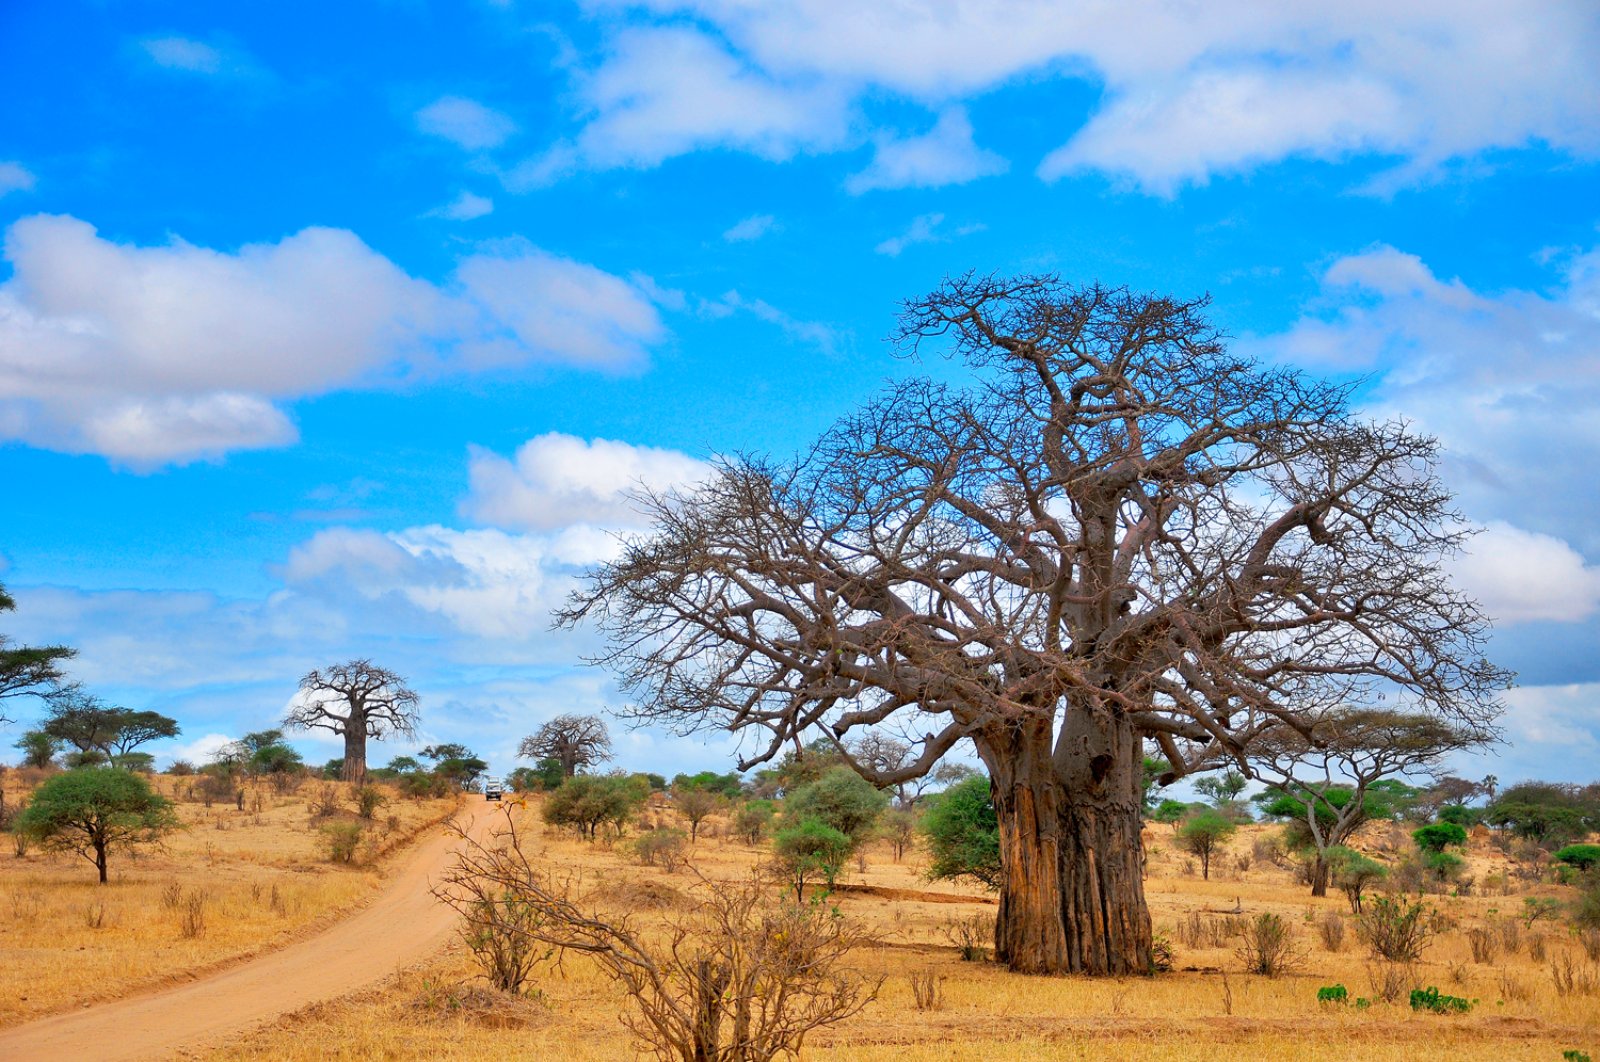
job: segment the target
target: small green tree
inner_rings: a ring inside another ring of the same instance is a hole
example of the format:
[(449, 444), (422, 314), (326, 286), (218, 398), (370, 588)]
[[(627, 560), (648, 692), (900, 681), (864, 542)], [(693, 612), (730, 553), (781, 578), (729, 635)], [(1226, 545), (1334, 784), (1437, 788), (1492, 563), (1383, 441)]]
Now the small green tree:
[(31, 730), (26, 732), (13, 745), (23, 753), (22, 766), (41, 769), (51, 767), (55, 757), (60, 750), (61, 743), (58, 739), (42, 730)]
[(107, 858), (110, 850), (155, 841), (180, 826), (170, 802), (155, 792), (147, 780), (122, 769), (80, 768), (53, 777), (38, 787), (15, 827), (47, 848), (78, 853), (96, 865), (100, 883), (107, 882)]
[(554, 791), (544, 805), (543, 814), (546, 821), (559, 826), (570, 826), (586, 839), (595, 840), (601, 826), (609, 825), (620, 835), (628, 822), (649, 797), (648, 785), (624, 775), (613, 774), (601, 776), (575, 774)]
[(1201, 862), (1203, 878), (1209, 880), (1209, 865), (1213, 856), (1237, 830), (1236, 824), (1215, 810), (1208, 809), (1196, 813), (1186, 821), (1178, 831), (1177, 842), (1181, 848), (1199, 858)]
[(992, 889), (1000, 887), (1002, 872), (997, 815), (992, 802), (989, 778), (975, 775), (932, 797), (920, 827), (927, 840), (932, 860), (928, 875), (933, 880), (966, 877), (974, 879)]
[(1353, 913), (1358, 914), (1362, 913), (1363, 897), (1366, 891), (1387, 875), (1387, 867), (1359, 852), (1344, 846), (1335, 846), (1327, 850), (1327, 858), (1333, 882), (1346, 896)]
[(741, 804), (735, 814), (734, 825), (735, 830), (746, 844), (753, 846), (761, 841), (769, 830), (775, 814), (775, 806), (771, 800), (751, 799)]
[(848, 767), (834, 767), (810, 783), (795, 789), (785, 800), (786, 814), (797, 820), (816, 818), (849, 837), (854, 845), (865, 839), (888, 806), (889, 797)]
[(1467, 833), (1463, 827), (1454, 823), (1441, 822), (1427, 825), (1413, 831), (1412, 837), (1419, 848), (1428, 853), (1441, 853), (1446, 847), (1466, 845)]
[(1203, 805), (1196, 805), (1170, 798), (1162, 800), (1150, 814), (1151, 820), (1168, 824), (1176, 831), (1186, 816)]
[(708, 817), (722, 807), (724, 800), (719, 790), (708, 788), (702, 788), (691, 785), (679, 790), (675, 782), (673, 795), (675, 808), (690, 825), (690, 842), (697, 842), (700, 826)]
[(774, 840), (775, 863), (783, 876), (795, 886), (797, 897), (803, 901), (805, 885), (821, 877), (830, 891), (855, 844), (850, 837), (817, 818), (805, 818), (794, 825), (778, 832)]
[(1220, 809), (1234, 802), (1248, 786), (1248, 780), (1238, 771), (1230, 768), (1219, 775), (1206, 776), (1197, 780), (1194, 785), (1197, 791), (1211, 800), (1214, 806)]
[(1554, 859), (1578, 868), (1583, 871), (1600, 865), (1600, 845), (1592, 844), (1574, 844), (1565, 847), (1554, 853)]

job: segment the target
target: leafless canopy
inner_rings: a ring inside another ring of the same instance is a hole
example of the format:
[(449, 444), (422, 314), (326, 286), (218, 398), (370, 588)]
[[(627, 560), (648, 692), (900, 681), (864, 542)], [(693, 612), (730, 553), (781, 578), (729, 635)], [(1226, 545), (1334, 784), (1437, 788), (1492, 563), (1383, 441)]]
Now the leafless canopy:
[(607, 727), (600, 717), (593, 715), (563, 714), (545, 723), (533, 735), (523, 738), (518, 750), (519, 757), (535, 759), (553, 759), (560, 763), (565, 777), (572, 777), (578, 769), (596, 766), (610, 758), (612, 746)]
[(312, 671), (299, 680), (300, 695), (290, 708), (282, 724), (288, 729), (326, 729), (345, 737), (344, 780), (358, 783), (366, 776), (366, 739), (381, 739), (392, 732), (413, 737), (419, 716), (419, 698), (396, 673), (374, 665), (370, 660), (359, 659)]
[(602, 661), (619, 671), (642, 716), (767, 734), (744, 768), (774, 756), (785, 741), (813, 726), (838, 736), (914, 710), (930, 723), (916, 755), (896, 767), (856, 766), (886, 785), (926, 772), (958, 739), (1081, 699), (1116, 702), (1178, 770), (1240, 752), (1274, 728), (1300, 729), (1335, 706), (1372, 706), (1400, 696), (1474, 729), (1491, 723), (1506, 676), (1480, 657), (1484, 621), (1474, 604), (1448, 585), (1439, 565), (1465, 534), (1434, 471), (1436, 444), (1396, 423), (1362, 423), (1349, 413), (1346, 390), (1231, 356), (1203, 314), (1207, 305), (1035, 278), (964, 278), (905, 308), (898, 339), (911, 352), (941, 340), (983, 376), (965, 391), (922, 378), (901, 383), (840, 424), (794, 462), (733, 458), (699, 491), (651, 496), (657, 531), (599, 569), (563, 619), (595, 619), (612, 637)]
[(598, 660), (617, 673), (639, 716), (691, 728), (716, 724), (751, 738), (746, 769), (817, 728), (842, 743), (891, 720), (914, 747), (899, 765), (853, 765), (880, 787), (925, 775), (960, 739), (972, 739), (991, 776), (1008, 884), (1002, 887), (997, 951), (1015, 969), (1123, 974), (1148, 970), (1151, 932), (1140, 881), (1139, 798), (1142, 743), (1156, 741), (1177, 774), (1233, 759), (1279, 729), (1303, 731), (1333, 708), (1411, 708), (1487, 733), (1507, 676), (1481, 657), (1485, 619), (1446, 579), (1441, 564), (1467, 533), (1434, 472), (1436, 444), (1396, 423), (1367, 423), (1351, 415), (1346, 390), (1230, 355), (1204, 313), (1207, 305), (1034, 277), (1008, 280), (967, 276), (905, 307), (897, 339), (909, 353), (940, 348), (968, 363), (974, 382), (963, 389), (925, 378), (896, 383), (792, 461), (729, 457), (700, 489), (648, 496), (656, 533), (633, 540), (574, 597), (562, 622), (594, 621), (610, 638)]

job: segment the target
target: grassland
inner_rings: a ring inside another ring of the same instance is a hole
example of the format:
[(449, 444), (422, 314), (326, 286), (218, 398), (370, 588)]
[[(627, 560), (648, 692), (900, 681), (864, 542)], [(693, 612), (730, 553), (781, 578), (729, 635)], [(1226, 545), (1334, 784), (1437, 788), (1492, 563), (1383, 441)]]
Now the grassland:
[[(985, 962), (961, 962), (947, 930), (958, 920), (992, 917), (993, 908), (982, 891), (927, 883), (915, 854), (897, 865), (880, 845), (845, 880), (851, 888), (835, 896), (842, 913), (869, 926), (876, 942), (851, 957), (859, 973), (884, 979), (880, 995), (862, 1014), (809, 1040), (806, 1059), (872, 1062), (1130, 1058), (1459, 1059), (1561, 1059), (1568, 1049), (1600, 1056), (1600, 993), (1558, 993), (1549, 963), (1568, 955), (1585, 971), (1590, 961), (1564, 924), (1547, 918), (1527, 927), (1522, 917), (1525, 896), (1567, 899), (1571, 890), (1539, 884), (1505, 894), (1430, 897), (1450, 923), (1411, 975), (1418, 984), (1477, 1001), (1469, 1014), (1412, 1012), (1405, 999), (1363, 1007), (1318, 1004), (1317, 988), (1342, 982), (1352, 997), (1372, 995), (1373, 965), (1355, 934), (1344, 897), (1312, 898), (1287, 870), (1252, 856), (1267, 827), (1248, 827), (1233, 839), (1209, 882), (1200, 880), (1172, 848), (1170, 830), (1157, 826), (1146, 834), (1150, 854), (1147, 888), (1158, 931), (1175, 940), (1175, 971), (1157, 977), (1116, 980), (1020, 977)], [(635, 1047), (617, 1019), (629, 1002), (592, 964), (577, 956), (538, 976), (528, 999), (512, 1001), (482, 990), (466, 953), (457, 948), (378, 990), (310, 1009), (253, 1034), (220, 1054), (234, 1060), (337, 1058), (457, 1059), (558, 1058), (571, 1062), (634, 1057)], [(535, 850), (545, 864), (581, 870), (586, 892), (603, 906), (649, 919), (681, 902), (696, 888), (694, 874), (639, 866), (623, 844), (608, 847), (535, 827)], [(1232, 938), (1182, 943), (1189, 925), (1224, 924), (1235, 908), (1247, 916), (1271, 911), (1291, 923), (1303, 960), (1294, 972), (1271, 978), (1243, 974)], [(728, 836), (725, 825), (714, 823), (692, 850), (696, 871), (713, 882), (743, 876), (763, 853)], [(1480, 882), (1508, 876), (1505, 856), (1479, 840), (1469, 854), (1467, 871)], [(940, 978), (941, 1000), (936, 1009), (916, 1010), (908, 977), (923, 971)], [(1493, 925), (1502, 944), (1491, 962), (1474, 962), (1466, 932)], [(1317, 926), (1331, 914), (1347, 923), (1342, 948), (1329, 950)], [(929, 892), (962, 896), (966, 902), (934, 902)], [(1376, 831), (1369, 840), (1381, 846), (1401, 843)]]

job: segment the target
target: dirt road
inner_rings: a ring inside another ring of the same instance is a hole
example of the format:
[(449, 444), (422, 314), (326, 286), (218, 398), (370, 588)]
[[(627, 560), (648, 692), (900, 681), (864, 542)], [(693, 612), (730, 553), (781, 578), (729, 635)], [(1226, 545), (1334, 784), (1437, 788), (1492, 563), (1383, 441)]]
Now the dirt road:
[[(461, 841), (452, 833), (438, 827), (395, 861), (390, 879), (367, 906), (316, 935), (190, 983), (141, 994), (0, 1031), (0, 1058), (10, 1062), (81, 1060), (101, 1062), (169, 1057), (180, 1049), (219, 1045), (238, 1032), (301, 1007), (362, 989), (431, 954), (447, 942), (455, 924), (455, 915), (431, 896), (429, 888)], [(469, 804), (458, 820), (479, 838), (491, 827), (495, 805)]]

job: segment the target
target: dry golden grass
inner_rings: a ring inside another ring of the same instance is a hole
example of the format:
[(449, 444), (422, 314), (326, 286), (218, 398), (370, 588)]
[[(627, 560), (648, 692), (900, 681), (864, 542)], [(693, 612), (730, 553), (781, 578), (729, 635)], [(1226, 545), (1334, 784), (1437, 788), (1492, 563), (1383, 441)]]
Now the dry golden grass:
[[(1205, 908), (1277, 913), (1292, 923), (1305, 965), (1292, 975), (1271, 979), (1244, 975), (1231, 947), (1178, 949), (1176, 972), (1151, 979), (1100, 980), (1016, 976), (988, 963), (961, 963), (943, 930), (950, 920), (993, 912), (980, 891), (926, 883), (916, 859), (896, 865), (884, 847), (872, 851), (865, 872), (852, 868), (848, 884), (871, 886), (877, 893), (845, 892), (836, 898), (845, 915), (868, 922), (880, 942), (853, 957), (860, 972), (886, 977), (879, 999), (857, 1018), (808, 1040), (805, 1057), (816, 1062), (1021, 1062), (1039, 1059), (1295, 1058), (1299, 1062), (1339, 1059), (1560, 1059), (1562, 1050), (1579, 1049), (1600, 1057), (1600, 995), (1558, 997), (1546, 962), (1532, 960), (1526, 941), (1491, 965), (1473, 965), (1466, 930), (1521, 915), (1522, 896), (1429, 898), (1455, 921), (1415, 969), (1416, 984), (1478, 1000), (1470, 1015), (1413, 1013), (1406, 1004), (1332, 1007), (1316, 1003), (1318, 986), (1343, 982), (1352, 997), (1371, 995), (1367, 957), (1351, 926), (1341, 952), (1326, 952), (1314, 926), (1325, 911), (1349, 915), (1342, 895), (1315, 900), (1282, 869), (1257, 863), (1241, 873), (1235, 861), (1266, 828), (1242, 829), (1223, 864), (1230, 868), (1207, 883), (1185, 875), (1162, 826), (1146, 837), (1153, 850), (1147, 887), (1158, 930), (1173, 937), (1179, 920)], [(540, 973), (530, 1001), (502, 1001), (472, 991), (475, 971), (459, 948), (422, 968), (406, 972), (384, 988), (295, 1014), (230, 1046), (217, 1057), (234, 1060), (339, 1058), (500, 1060), (510, 1056), (585, 1062), (633, 1057), (635, 1048), (616, 1018), (628, 1002), (587, 960), (569, 957), (561, 970)], [(586, 890), (642, 907), (690, 890), (693, 877), (638, 866), (622, 844), (610, 849), (535, 828), (537, 854), (551, 864), (581, 869)], [(725, 835), (725, 824), (715, 823), (692, 852), (696, 869), (714, 881), (744, 874), (761, 853)], [(924, 970), (943, 978), (941, 1007), (917, 1012), (908, 975)], [(1548, 956), (1582, 954), (1561, 925), (1541, 921)], [(1497, 852), (1474, 850), (1469, 871), (1479, 877), (1502, 868)], [(941, 903), (914, 896), (928, 891), (969, 896), (970, 904)]]
[[(30, 851), (25, 858), (14, 858), (9, 834), (0, 853), (0, 1028), (72, 1006), (117, 997), (137, 988), (195, 972), (284, 942), (359, 902), (383, 879), (381, 854), (456, 807), (455, 800), (394, 801), (379, 810), (368, 827), (363, 857), (353, 868), (328, 864), (323, 833), (309, 818), (308, 803), (319, 795), (325, 783), (307, 780), (296, 793), (276, 794), (268, 786), (248, 787), (243, 811), (230, 802), (209, 807), (179, 799), (178, 811), (187, 828), (158, 847), (112, 853), (110, 883), (98, 885), (92, 864), (74, 855)], [(166, 794), (180, 797), (192, 780), (161, 777), (155, 782)], [(16, 802), (23, 794), (14, 771), (6, 777), (8, 801)], [(335, 786), (347, 809), (352, 806), (347, 786)], [(192, 924), (197, 903), (201, 925)]]

